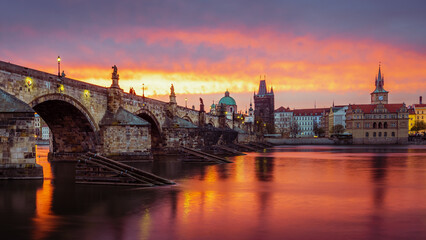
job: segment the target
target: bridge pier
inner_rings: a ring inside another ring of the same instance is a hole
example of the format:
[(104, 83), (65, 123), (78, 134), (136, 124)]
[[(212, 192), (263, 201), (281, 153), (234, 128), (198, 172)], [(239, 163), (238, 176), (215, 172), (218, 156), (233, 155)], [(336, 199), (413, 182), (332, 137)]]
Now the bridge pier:
[(43, 179), (43, 168), (36, 163), (35, 148), (34, 111), (25, 103), (0, 89), (0, 174), (0, 179)]
[(152, 159), (151, 146), (151, 124), (141, 118), (126, 110), (122, 106), (122, 101), (123, 91), (118, 85), (119, 76), (117, 72), (117, 68), (114, 64), (112, 76), (112, 86), (107, 90), (108, 94), (107, 101), (107, 109), (102, 119), (99, 124), (100, 130), (101, 154), (117, 160), (131, 160)]

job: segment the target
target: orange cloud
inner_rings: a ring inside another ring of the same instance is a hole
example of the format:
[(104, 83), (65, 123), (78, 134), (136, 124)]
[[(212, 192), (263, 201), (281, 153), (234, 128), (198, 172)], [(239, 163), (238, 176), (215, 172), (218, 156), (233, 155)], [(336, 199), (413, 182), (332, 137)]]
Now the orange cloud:
[[(169, 93), (170, 84), (174, 83), (177, 94), (203, 94), (222, 93), (228, 88), (234, 93), (252, 92), (258, 87), (259, 75), (267, 74), (267, 84), (273, 86), (275, 91), (284, 92), (315, 92), (364, 93), (368, 95), (374, 88), (374, 80), (378, 67), (378, 61), (382, 61), (382, 69), (385, 76), (385, 89), (394, 92), (412, 92), (419, 89), (426, 89), (426, 56), (406, 49), (369, 40), (332, 37), (325, 39), (317, 39), (312, 36), (301, 37), (266, 30), (260, 31), (244, 32), (210, 29), (195, 31), (130, 28), (116, 36), (112, 30), (101, 34), (101, 39), (112, 39), (118, 44), (129, 44), (136, 41), (144, 41), (149, 47), (156, 48), (160, 46), (171, 51), (175, 43), (179, 42), (191, 49), (201, 45), (209, 47), (214, 51), (223, 52), (219, 60), (212, 60), (208, 55), (195, 60), (190, 53), (171, 57), (166, 51), (160, 56), (141, 55), (137, 61), (122, 52), (117, 52), (121, 65), (119, 65), (120, 84), (125, 91), (133, 86), (138, 94), (142, 94), (142, 84), (146, 85), (146, 96), (165, 95)], [(72, 62), (64, 67), (67, 76), (84, 81), (105, 86), (110, 86), (111, 67), (89, 62)], [(92, 55), (94, 51), (82, 45), (81, 49), (83, 53)], [(43, 66), (36, 67), (54, 73), (56, 69)]]

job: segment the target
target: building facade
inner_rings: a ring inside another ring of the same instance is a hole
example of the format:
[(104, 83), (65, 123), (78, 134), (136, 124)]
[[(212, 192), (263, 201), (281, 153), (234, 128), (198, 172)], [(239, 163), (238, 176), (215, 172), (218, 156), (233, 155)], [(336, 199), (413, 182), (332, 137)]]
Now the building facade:
[(354, 144), (403, 144), (408, 142), (408, 123), (409, 115), (407, 107), (403, 104), (355, 104), (349, 106), (347, 111), (346, 120), (347, 131), (352, 134)]
[(274, 94), (272, 86), (268, 92), (265, 80), (260, 80), (259, 88), (258, 93), (254, 93), (254, 106), (255, 104), (254, 110), (255, 120), (258, 127), (266, 129), (266, 133), (274, 133), (275, 124), (274, 115)]
[[(323, 117), (329, 112), (329, 108), (300, 109), (292, 109), (281, 107), (276, 110), (274, 114), (275, 118), (275, 124), (276, 132), (283, 134), (291, 131), (290, 129), (292, 124), (296, 123), (299, 128), (299, 130), (296, 136), (299, 137), (312, 137), (316, 136), (315, 129), (317, 128), (321, 128), (323, 124)], [(290, 135), (295, 134), (291, 133)]]
[(335, 126), (339, 125), (343, 126), (343, 129), (346, 129), (346, 112), (348, 108), (348, 106), (342, 105), (338, 106), (334, 106), (334, 103), (325, 117), (329, 118), (327, 120), (328, 125), (324, 126), (325, 134), (326, 138), (327, 137), (331, 136), (334, 132), (335, 128)]
[(282, 136), (289, 135), (290, 129), (291, 124), (294, 118), (293, 117), (293, 111), (288, 108), (281, 107), (277, 109), (276, 109), (274, 113), (275, 132), (281, 134)]
[(371, 104), (350, 104), (346, 113), (346, 131), (352, 134), (353, 142), (355, 144), (403, 144), (408, 142), (409, 111), (408, 110), (404, 103), (398, 104), (388, 104), (388, 92), (383, 89), (384, 83), (384, 79), (381, 74), (380, 65), (378, 75), (375, 80), (376, 89), (371, 94)]
[(329, 108), (316, 108), (312, 109), (297, 109), (293, 110), (293, 115), (294, 119), (297, 123), (300, 129), (300, 133), (296, 136), (305, 137), (312, 137), (316, 136), (315, 132), (315, 128), (320, 128), (322, 125), (322, 121), (323, 117), (329, 110)]
[[(420, 123), (421, 122), (426, 123), (426, 104), (423, 104), (422, 101), (422, 96), (420, 96), (419, 99), (419, 104), (413, 104), (412, 108), (414, 113), (413, 115), (412, 121), (410, 121), (410, 129), (411, 131), (411, 127), (415, 126), (416, 123)], [(420, 130), (418, 131), (412, 131), (410, 132), (414, 134), (420, 132), (424, 133), (426, 131), (424, 130)]]

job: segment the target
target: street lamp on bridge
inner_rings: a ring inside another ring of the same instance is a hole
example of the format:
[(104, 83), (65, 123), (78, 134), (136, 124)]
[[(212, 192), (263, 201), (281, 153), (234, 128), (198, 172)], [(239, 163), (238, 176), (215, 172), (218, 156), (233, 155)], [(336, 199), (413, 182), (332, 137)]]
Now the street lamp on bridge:
[(60, 63), (61, 59), (59, 55), (57, 59), (58, 65), (58, 77), (62, 76), (60, 74)]

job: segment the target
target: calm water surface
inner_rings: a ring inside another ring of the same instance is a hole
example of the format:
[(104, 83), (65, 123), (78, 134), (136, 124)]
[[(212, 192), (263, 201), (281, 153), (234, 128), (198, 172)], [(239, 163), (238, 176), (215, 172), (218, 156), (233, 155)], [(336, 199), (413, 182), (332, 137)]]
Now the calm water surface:
[(234, 164), (208, 165), (183, 163), (173, 159), (160, 159), (150, 164), (138, 164), (137, 166), (176, 181), (176, 186), (143, 189), (104, 186), (76, 185), (60, 179), (62, 172), (47, 162), (46, 149), (38, 148), (38, 163), (44, 166), (45, 181), (0, 181), (0, 239), (203, 239), (426, 239), (426, 148), (421, 146), (401, 147), (281, 146), (263, 152), (230, 158)]

